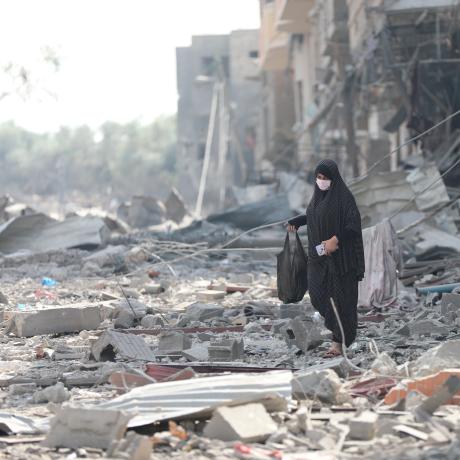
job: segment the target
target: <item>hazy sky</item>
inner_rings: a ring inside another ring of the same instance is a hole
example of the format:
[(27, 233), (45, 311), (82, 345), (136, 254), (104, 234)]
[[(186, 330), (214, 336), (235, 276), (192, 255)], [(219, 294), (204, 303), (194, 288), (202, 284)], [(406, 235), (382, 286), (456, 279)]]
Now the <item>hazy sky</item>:
[[(149, 121), (159, 115), (176, 111), (175, 47), (190, 45), (191, 35), (227, 33), (236, 29), (258, 28), (259, 24), (258, 0), (5, 0), (0, 3), (0, 65), (12, 61), (35, 69), (33, 76), (42, 90), (35, 92), (31, 99), (24, 102), (18, 97), (3, 99), (0, 103), (0, 122), (11, 119), (21, 126), (38, 131), (53, 130), (62, 125), (88, 124), (95, 127), (107, 120), (125, 122), (134, 119)], [(54, 75), (40, 60), (41, 50), (45, 45), (57, 49), (61, 59), (61, 69)], [(0, 95), (8, 84), (4, 78), (0, 78)]]

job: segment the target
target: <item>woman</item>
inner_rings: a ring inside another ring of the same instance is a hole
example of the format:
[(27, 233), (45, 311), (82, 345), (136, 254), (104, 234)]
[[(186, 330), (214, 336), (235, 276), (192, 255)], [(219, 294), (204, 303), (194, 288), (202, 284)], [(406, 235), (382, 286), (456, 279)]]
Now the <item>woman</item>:
[(363, 278), (365, 267), (360, 214), (353, 196), (343, 180), (334, 161), (330, 160), (322, 160), (315, 169), (316, 181), (314, 193), (305, 214), (288, 221), (288, 230), (293, 232), (303, 225), (307, 225), (308, 243), (308, 282), (310, 298), (314, 308), (325, 318), (325, 325), (333, 334), (332, 348), (326, 353), (326, 357), (338, 356), (342, 354), (342, 334), (329, 298), (333, 297), (344, 331), (344, 341), (347, 347), (355, 340), (357, 327), (358, 282)]

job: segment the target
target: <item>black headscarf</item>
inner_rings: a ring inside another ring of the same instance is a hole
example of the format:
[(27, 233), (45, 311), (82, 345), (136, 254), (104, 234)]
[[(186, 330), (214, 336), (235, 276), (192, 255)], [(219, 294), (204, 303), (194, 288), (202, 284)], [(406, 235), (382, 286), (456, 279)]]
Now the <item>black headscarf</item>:
[(360, 214), (353, 195), (344, 182), (340, 174), (336, 163), (331, 160), (322, 160), (318, 165), (315, 171), (315, 177), (319, 172), (332, 181), (330, 189), (326, 191), (321, 191), (315, 182), (314, 194), (307, 209), (307, 227), (309, 242), (309, 256), (313, 261), (321, 259), (316, 252), (315, 246), (335, 235), (339, 238), (339, 249), (331, 256), (338, 273), (342, 275), (354, 270), (359, 280), (363, 278), (365, 269), (364, 262), (364, 255)]

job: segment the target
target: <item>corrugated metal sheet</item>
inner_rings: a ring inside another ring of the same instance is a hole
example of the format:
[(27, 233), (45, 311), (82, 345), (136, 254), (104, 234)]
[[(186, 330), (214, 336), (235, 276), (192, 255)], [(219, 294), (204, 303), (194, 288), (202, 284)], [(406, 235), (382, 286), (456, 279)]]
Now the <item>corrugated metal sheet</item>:
[(191, 380), (157, 383), (136, 388), (126, 394), (109, 401), (98, 404), (96, 408), (122, 410), (138, 414), (129, 422), (129, 427), (141, 426), (165, 420), (176, 419), (192, 416), (200, 418), (211, 414), (214, 408), (224, 405), (260, 400), (274, 410), (273, 403), (277, 409), (282, 410), (287, 404), (291, 397), (291, 383), (292, 373), (288, 371), (275, 371), (262, 374), (234, 374), (201, 378)]
[(142, 337), (134, 335), (117, 332), (112, 330), (108, 330), (92, 345), (92, 353), (96, 360), (103, 360), (103, 353), (109, 346), (120, 356), (127, 359), (134, 359), (148, 361), (155, 361), (155, 356), (153, 352), (146, 343)]

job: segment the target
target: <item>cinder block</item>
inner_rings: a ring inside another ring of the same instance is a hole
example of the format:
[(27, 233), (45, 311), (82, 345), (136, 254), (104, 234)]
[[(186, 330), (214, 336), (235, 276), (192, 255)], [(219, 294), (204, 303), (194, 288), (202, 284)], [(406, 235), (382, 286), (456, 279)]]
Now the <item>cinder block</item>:
[(210, 361), (232, 361), (244, 358), (244, 343), (243, 338), (239, 340), (223, 340), (219, 342), (210, 343), (212, 344), (208, 348), (208, 353)]
[(216, 409), (210, 421), (204, 429), (204, 435), (210, 438), (225, 441), (260, 442), (264, 441), (277, 430), (277, 425), (270, 416), (263, 405), (259, 404), (250, 404), (234, 407), (223, 407)]
[(160, 335), (159, 340), (159, 352), (162, 354), (174, 354), (179, 353), (183, 350), (189, 349), (191, 346), (191, 341), (189, 337), (185, 334), (178, 332), (165, 332)]
[(378, 416), (376, 413), (369, 411), (364, 411), (355, 418), (350, 420), (349, 425), (349, 434), (350, 438), (358, 440), (362, 440), (367, 441), (373, 439), (376, 429), (378, 420)]

